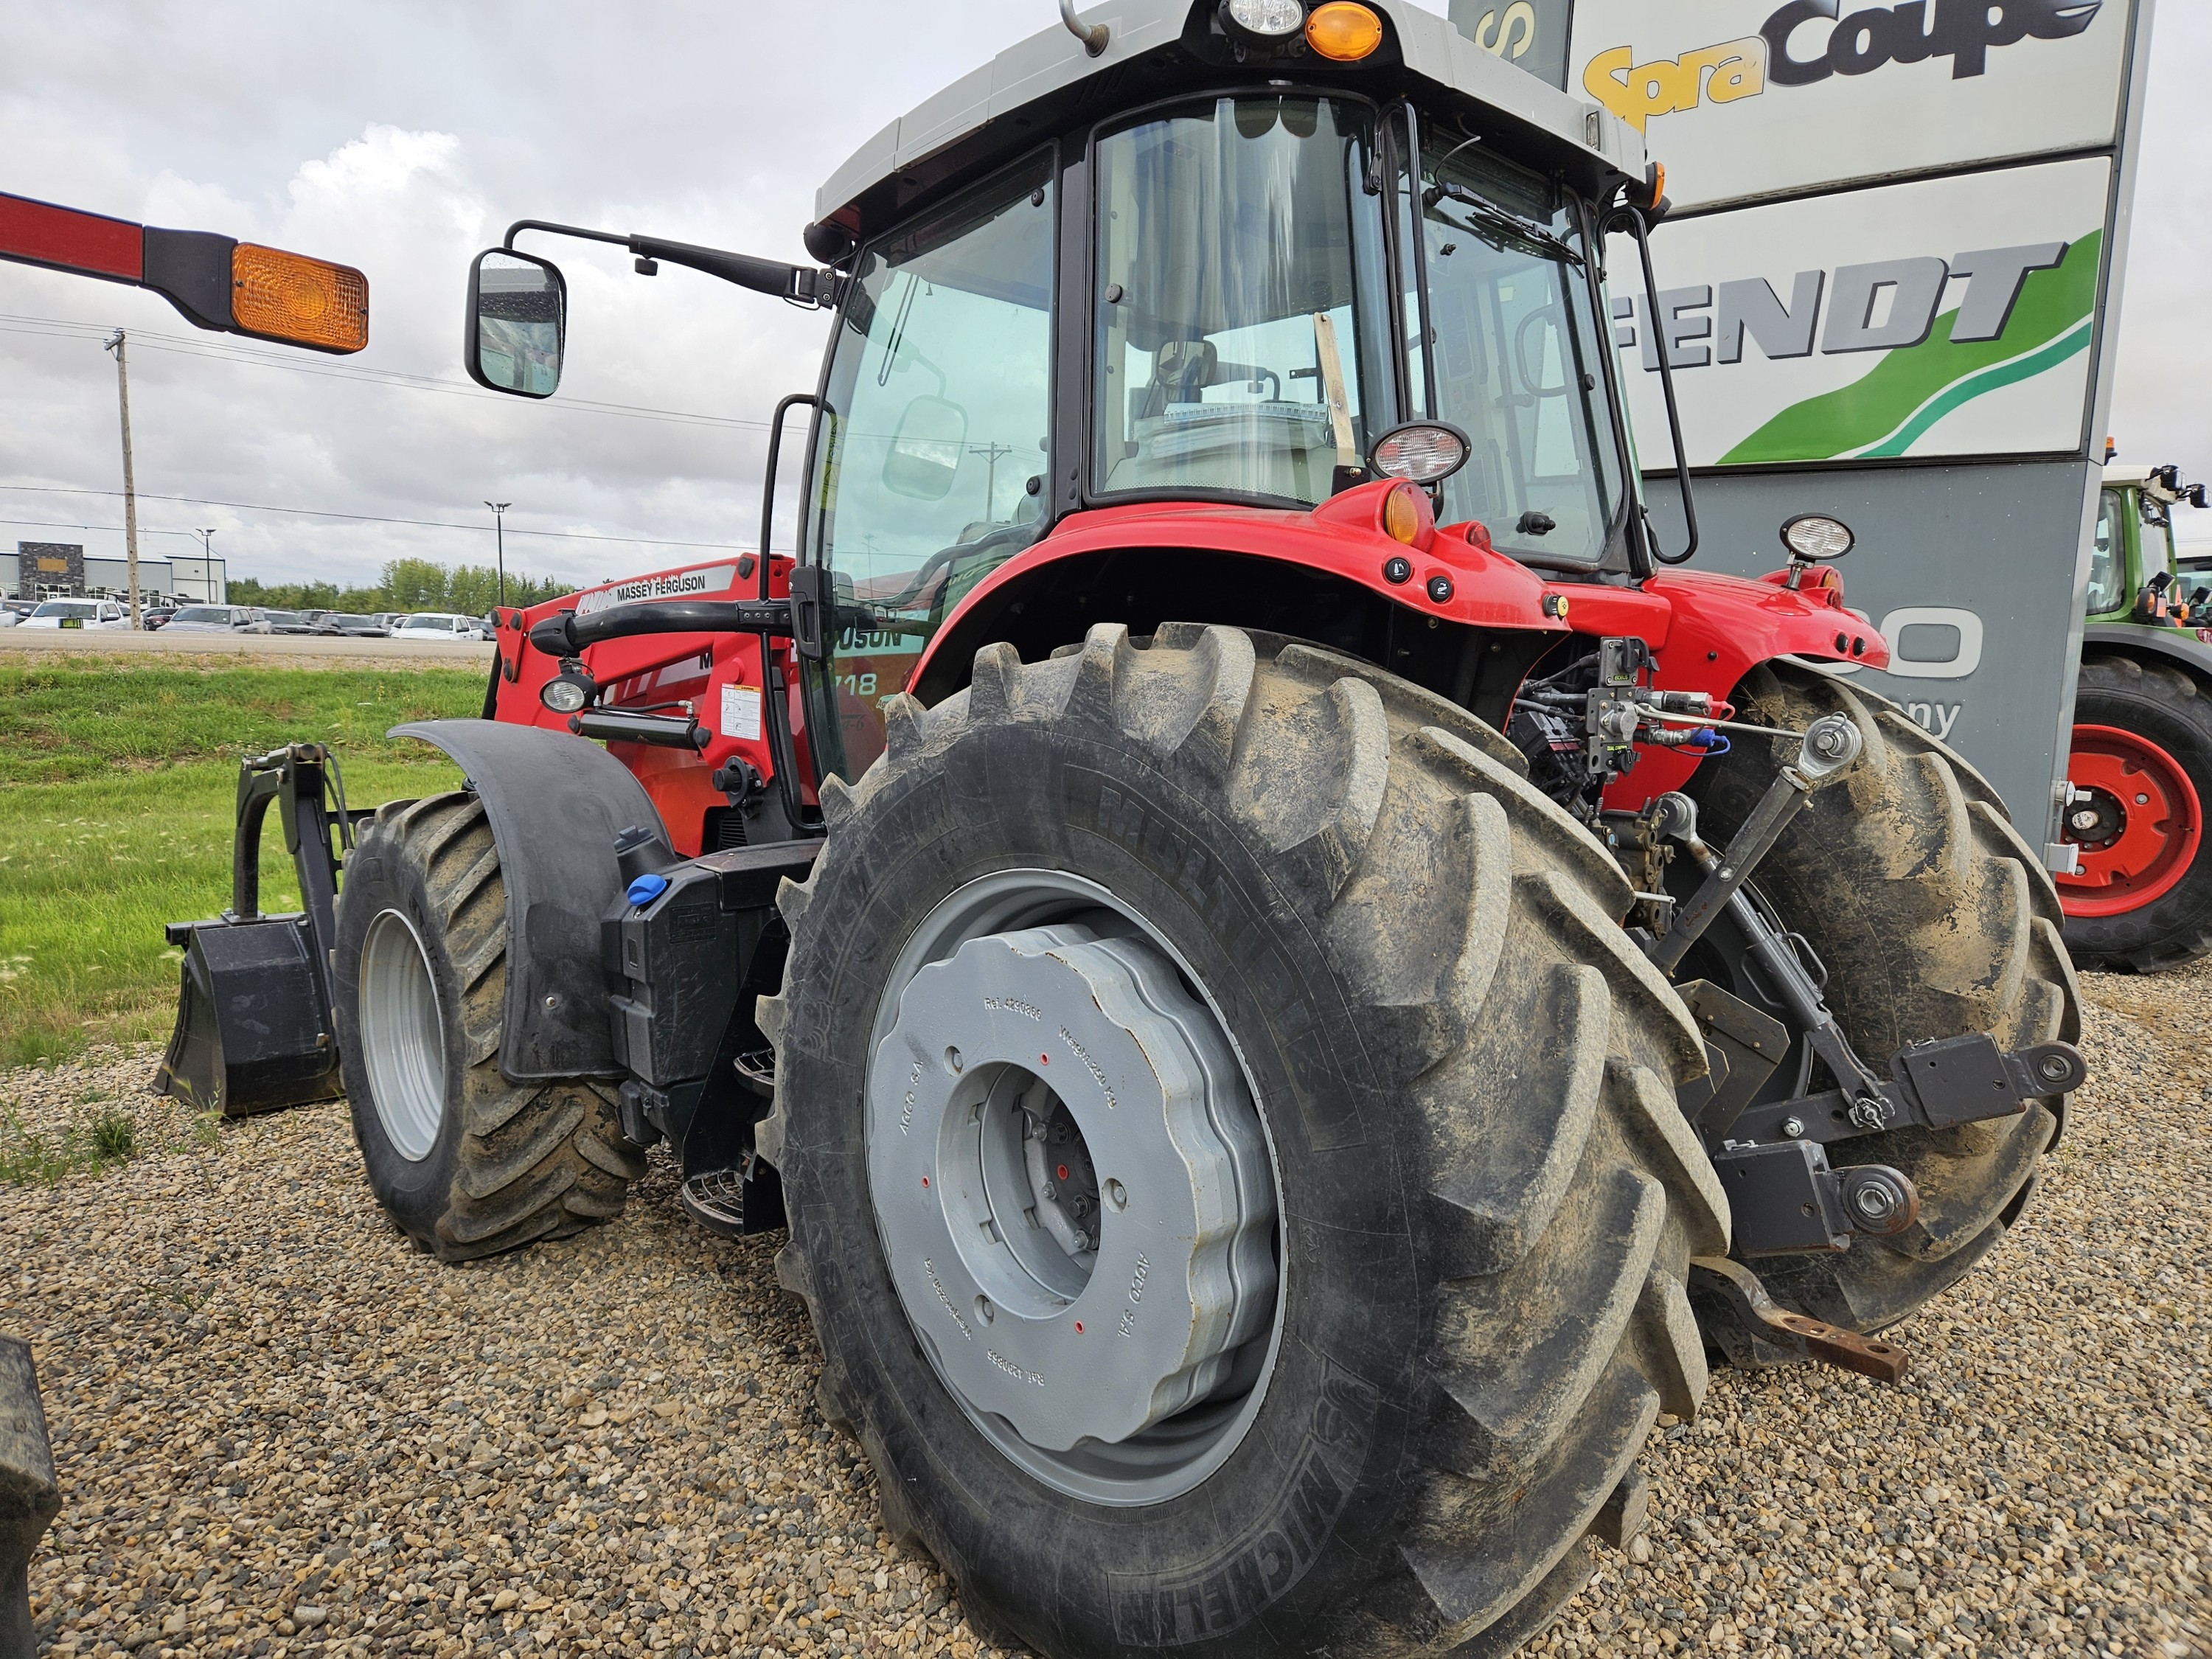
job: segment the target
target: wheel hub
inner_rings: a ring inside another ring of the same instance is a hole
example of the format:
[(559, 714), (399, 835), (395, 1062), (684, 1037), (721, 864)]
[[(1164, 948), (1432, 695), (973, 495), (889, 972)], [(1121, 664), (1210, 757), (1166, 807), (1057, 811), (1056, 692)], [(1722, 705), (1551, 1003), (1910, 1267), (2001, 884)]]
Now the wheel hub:
[(1265, 1328), (1276, 1303), (1273, 1185), (1255, 1108), (1228, 1042), (1167, 957), (1146, 940), (1066, 922), (977, 937), (913, 975), (874, 1058), (868, 1090), (870, 1180), (890, 1268), (908, 1316), (970, 1409), (1005, 1420), (1031, 1446), (1065, 1452), (1085, 1442), (1116, 1443), (1201, 1401), (1229, 1378), (1237, 1350)]
[(411, 922), (397, 909), (386, 909), (372, 919), (362, 947), (357, 1008), (362, 1046), (374, 1107), (387, 1139), (404, 1159), (418, 1164), (432, 1152), (442, 1125), (446, 1079), (444, 1027), (428, 956)]
[(2094, 917), (2124, 914), (2152, 902), (2180, 882), (2195, 857), (2203, 836), (2203, 805), (2185, 769), (2163, 748), (2138, 733), (2101, 725), (2075, 726), (2068, 774), (2084, 795), (2067, 809), (2063, 836), (2080, 849), (2078, 873), (2058, 876), (2063, 908), (2070, 915)]

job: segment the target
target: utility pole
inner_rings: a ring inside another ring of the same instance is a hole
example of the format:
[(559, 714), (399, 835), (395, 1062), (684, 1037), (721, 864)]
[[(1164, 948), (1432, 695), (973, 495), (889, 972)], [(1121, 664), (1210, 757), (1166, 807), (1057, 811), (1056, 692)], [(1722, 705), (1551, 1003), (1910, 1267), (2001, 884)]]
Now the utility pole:
[(125, 529), (131, 626), (135, 629), (142, 626), (137, 514), (128, 391), (125, 331), (118, 328), (104, 348), (114, 353), (118, 368), (125, 509)]
[(994, 442), (982, 445), (968, 446), (968, 453), (984, 457), (987, 461), (987, 485), (985, 514), (986, 520), (990, 520), (994, 511), (995, 482), (995, 467), (998, 460), (1013, 453), (1013, 447)]
[[(212, 603), (220, 602), (214, 599), (211, 565), (211, 538), (216, 531), (215, 527), (196, 529), (193, 533), (199, 534), (203, 538), (204, 553), (201, 600)], [(227, 599), (227, 583), (224, 595)]]
[(495, 511), (498, 572), (498, 605), (503, 608), (506, 605), (503, 550), (503, 513), (512, 504), (508, 502), (492, 502), (488, 501), (483, 503)]

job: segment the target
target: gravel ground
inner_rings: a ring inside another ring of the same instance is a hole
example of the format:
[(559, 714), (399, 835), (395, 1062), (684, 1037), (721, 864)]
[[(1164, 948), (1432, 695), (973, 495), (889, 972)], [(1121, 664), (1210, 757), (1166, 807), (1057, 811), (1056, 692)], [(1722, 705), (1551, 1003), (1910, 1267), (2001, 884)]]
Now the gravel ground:
[[(722, 1242), (682, 1219), (665, 1165), (638, 1189), (626, 1218), (584, 1237), (465, 1269), (439, 1269), (383, 1224), (359, 1178), (343, 1106), (315, 1108), (196, 1135), (191, 1121), (143, 1091), (152, 1053), (105, 1051), (76, 1066), (0, 1075), (0, 1133), (65, 1135), (94, 1093), (119, 1093), (137, 1118), (140, 1155), (105, 1172), (0, 1189), (0, 1328), (33, 1338), (68, 1501), (31, 1573), (33, 1613), (52, 1654), (717, 1654), (988, 1653), (929, 1560), (895, 1552), (877, 1529), (872, 1476), (812, 1409), (816, 1352), (801, 1310), (772, 1287), (775, 1238)], [(2023, 1230), (1984, 1270), (1899, 1329), (1914, 1368), (1899, 1389), (1825, 1370), (1717, 1376), (1704, 1419), (1657, 1431), (1644, 1458), (1656, 1489), (1651, 1525), (1530, 1652), (2212, 1656), (2212, 1364), (2209, 1361), (2212, 1077), (2203, 1056), (2212, 966), (2153, 981), (2089, 980), (2093, 1075)]]

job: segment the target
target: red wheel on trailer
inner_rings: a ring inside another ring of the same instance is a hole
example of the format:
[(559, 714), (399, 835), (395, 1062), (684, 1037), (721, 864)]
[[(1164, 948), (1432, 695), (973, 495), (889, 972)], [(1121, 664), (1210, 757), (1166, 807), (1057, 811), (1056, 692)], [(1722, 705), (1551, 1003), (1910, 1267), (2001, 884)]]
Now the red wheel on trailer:
[(2140, 734), (2106, 725), (2076, 725), (2067, 775), (2087, 796), (2067, 808), (2065, 836), (2079, 848), (2080, 874), (2057, 876), (2063, 908), (2069, 916), (2100, 917), (2124, 915), (2148, 905), (2173, 889), (2188, 872), (2203, 839), (2203, 814), (2199, 795), (2185, 769), (2164, 748)]

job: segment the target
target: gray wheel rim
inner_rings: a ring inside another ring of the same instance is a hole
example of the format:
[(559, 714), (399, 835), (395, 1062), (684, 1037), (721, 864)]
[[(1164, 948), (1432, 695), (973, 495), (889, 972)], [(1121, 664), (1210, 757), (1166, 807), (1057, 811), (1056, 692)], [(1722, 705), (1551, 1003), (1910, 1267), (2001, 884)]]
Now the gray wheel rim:
[(872, 1034), (866, 1120), (872, 1201), (894, 1286), (923, 1350), (963, 1412), (1012, 1462), (1051, 1487), (1091, 1503), (1128, 1507), (1164, 1502), (1196, 1488), (1229, 1458), (1259, 1413), (1279, 1343), (1285, 1295), (1278, 1233), (1278, 1176), (1260, 1095), (1216, 1006), (1188, 963), (1146, 919), (1098, 884), (1060, 871), (1012, 869), (969, 883), (940, 902), (904, 948), (887, 979)]
[(387, 908), (371, 920), (362, 948), (357, 1007), (364, 1064), (378, 1120), (390, 1145), (410, 1163), (425, 1159), (437, 1141), (444, 1115), (446, 1085), (444, 1030), (435, 986), (422, 942), (410, 921), (398, 910)]

